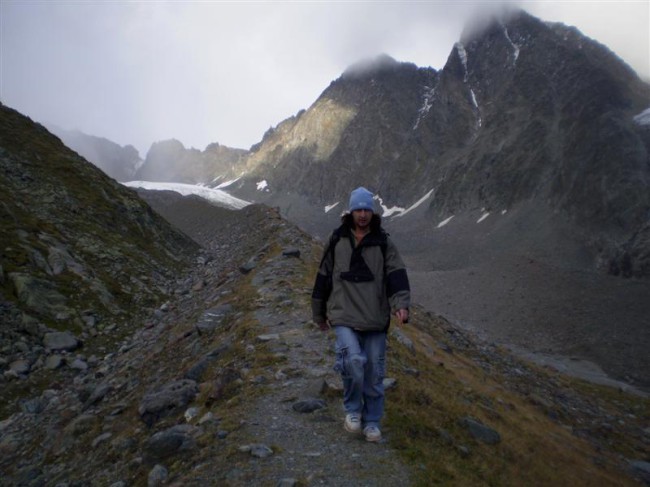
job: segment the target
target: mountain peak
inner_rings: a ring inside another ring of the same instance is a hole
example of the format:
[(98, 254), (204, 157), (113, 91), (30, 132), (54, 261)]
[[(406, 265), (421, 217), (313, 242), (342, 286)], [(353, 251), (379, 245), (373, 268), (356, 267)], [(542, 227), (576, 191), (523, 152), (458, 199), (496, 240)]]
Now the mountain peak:
[(379, 56), (363, 59), (348, 67), (343, 74), (342, 78), (361, 78), (375, 75), (380, 73), (397, 69), (402, 64), (387, 54), (380, 54)]

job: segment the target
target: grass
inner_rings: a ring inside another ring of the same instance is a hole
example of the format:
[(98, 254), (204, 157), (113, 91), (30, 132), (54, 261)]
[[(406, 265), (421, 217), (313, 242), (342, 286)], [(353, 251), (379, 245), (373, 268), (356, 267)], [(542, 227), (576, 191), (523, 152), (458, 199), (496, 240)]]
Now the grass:
[[(621, 474), (615, 452), (638, 452), (629, 438), (617, 437), (611, 439), (617, 444), (608, 452), (602, 451), (585, 439), (576, 436), (570, 426), (555, 421), (526, 397), (503, 386), (503, 379), (497, 374), (488, 374), (460, 350), (450, 354), (439, 351), (436, 343), (445, 339), (441, 325), (431, 322), (426, 324), (430, 334), (409, 326), (406, 331), (416, 345), (416, 354), (412, 353), (399, 343), (391, 343), (389, 358), (390, 375), (398, 378), (398, 389), (387, 393), (387, 411), (386, 426), (391, 443), (402, 457), (414, 466), (415, 485), (570, 485), (575, 486), (608, 485), (636, 485), (632, 479)], [(458, 421), (467, 416), (475, 418), (499, 432), (502, 441), (496, 445), (487, 445), (475, 440)], [(611, 391), (571, 380), (576, 391), (593, 396), (593, 401), (606, 401)], [(626, 396), (627, 407), (647, 413), (648, 400)], [(414, 309), (412, 321), (422, 323), (432, 319)], [(403, 372), (407, 368), (419, 370), (418, 378)]]

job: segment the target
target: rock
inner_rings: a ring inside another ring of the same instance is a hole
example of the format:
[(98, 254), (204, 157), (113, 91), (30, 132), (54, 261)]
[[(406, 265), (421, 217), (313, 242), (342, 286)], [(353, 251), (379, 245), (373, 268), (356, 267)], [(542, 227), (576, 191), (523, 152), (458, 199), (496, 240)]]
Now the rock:
[(164, 483), (168, 477), (168, 473), (167, 469), (163, 466), (159, 464), (156, 464), (149, 473), (147, 483), (148, 487), (156, 487)]
[(188, 422), (190, 422), (197, 417), (200, 411), (198, 407), (191, 407), (186, 410), (184, 414), (185, 420)]
[(256, 260), (255, 258), (251, 258), (250, 260), (240, 266), (239, 269), (242, 274), (246, 274), (253, 270), (256, 266), (257, 265)]
[(158, 390), (146, 394), (140, 403), (138, 410), (142, 420), (150, 427), (162, 417), (178, 412), (194, 399), (198, 391), (197, 383), (192, 380), (185, 379), (171, 382), (163, 386)]
[(266, 334), (257, 336), (257, 341), (262, 342), (267, 342), (280, 339), (280, 335), (276, 333), (271, 333), (273, 334)]
[(147, 458), (157, 460), (167, 458), (176, 454), (194, 449), (197, 445), (191, 434), (194, 429), (191, 425), (177, 425), (170, 428), (154, 434), (146, 442), (143, 448)]
[(650, 483), (650, 462), (639, 460), (634, 460), (629, 462), (631, 468), (634, 473), (635, 474), (641, 477), (641, 478), (646, 484)]
[(40, 397), (31, 399), (19, 401), (20, 408), (23, 412), (33, 414), (38, 414), (42, 412), (46, 408), (48, 401), (43, 398)]
[(337, 397), (342, 393), (344, 389), (343, 384), (341, 379), (338, 375), (335, 377), (326, 377), (322, 382), (320, 390), (320, 394), (326, 396), (332, 396)]
[(84, 410), (102, 401), (105, 396), (112, 390), (112, 386), (107, 383), (102, 383), (95, 388), (85, 402), (83, 408)]
[(202, 377), (205, 371), (209, 366), (210, 362), (222, 355), (225, 351), (229, 349), (230, 345), (228, 342), (213, 350), (195, 364), (184, 374), (184, 378), (194, 381), (198, 383), (201, 382)]
[(294, 487), (298, 485), (298, 481), (296, 479), (292, 478), (285, 478), (283, 479), (282, 479), (278, 482), (277, 487)]
[(493, 429), (470, 417), (466, 417), (461, 419), (459, 423), (467, 428), (472, 436), (476, 439), (484, 443), (492, 445), (499, 443), (501, 440), (499, 433)]
[(45, 368), (50, 369), (48, 370), (53, 370), (57, 369), (63, 365), (63, 357), (60, 355), (57, 354), (53, 355), (49, 355), (45, 361)]
[(11, 363), (8, 369), (18, 375), (24, 375), (28, 374), (31, 368), (29, 361), (20, 359), (22, 360), (17, 360)]
[(43, 279), (36, 278), (27, 274), (19, 273), (10, 273), (8, 277), (12, 283), (16, 294), (19, 300), (23, 304), (37, 315), (53, 317), (60, 316), (70, 316), (74, 313), (66, 305), (67, 299), (55, 289), (53, 284)]
[(196, 328), (200, 334), (210, 332), (214, 330), (223, 322), (224, 318), (232, 312), (232, 305), (227, 304), (206, 310), (196, 324)]
[(112, 437), (112, 435), (109, 431), (100, 435), (92, 441), (92, 448), (95, 448), (102, 443), (103, 443)]
[(411, 352), (415, 352), (415, 347), (412, 340), (400, 329), (395, 326), (392, 330), (392, 335), (398, 342), (404, 346)]
[(79, 340), (71, 333), (67, 331), (63, 332), (52, 332), (44, 334), (43, 342), (43, 346), (47, 349), (55, 351), (72, 351), (78, 348), (80, 343)]
[(397, 385), (397, 380), (394, 378), (384, 378), (383, 381), (383, 385), (385, 390), (389, 390), (395, 388)]
[(259, 458), (266, 458), (273, 455), (273, 450), (267, 446), (263, 444), (253, 444), (251, 445), (245, 445), (240, 447), (240, 451), (245, 452), (249, 452), (253, 456)]
[(292, 257), (299, 258), (301, 254), (300, 250), (296, 248), (289, 248), (284, 250), (283, 249), (282, 255), (286, 257)]
[(76, 358), (73, 360), (68, 364), (70, 368), (75, 369), (73, 370), (86, 371), (88, 368), (88, 364), (83, 360), (79, 358)]
[(99, 421), (99, 418), (94, 415), (88, 414), (84, 414), (77, 417), (73, 420), (66, 426), (65, 431), (72, 434), (74, 436), (79, 436), (84, 434), (92, 430)]
[(319, 399), (309, 399), (296, 402), (292, 405), (292, 409), (298, 412), (303, 413), (310, 413), (320, 409), (324, 409), (326, 406), (326, 401)]

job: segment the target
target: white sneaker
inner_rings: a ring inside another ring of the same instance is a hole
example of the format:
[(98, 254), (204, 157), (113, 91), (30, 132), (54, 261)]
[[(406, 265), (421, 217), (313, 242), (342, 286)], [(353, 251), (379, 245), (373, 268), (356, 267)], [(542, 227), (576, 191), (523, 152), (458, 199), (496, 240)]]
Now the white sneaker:
[(361, 414), (357, 413), (348, 413), (345, 418), (344, 425), (345, 430), (351, 433), (361, 433)]
[(376, 426), (368, 426), (363, 429), (363, 432), (365, 436), (366, 441), (373, 442), (379, 442), (382, 438), (381, 432), (379, 428)]

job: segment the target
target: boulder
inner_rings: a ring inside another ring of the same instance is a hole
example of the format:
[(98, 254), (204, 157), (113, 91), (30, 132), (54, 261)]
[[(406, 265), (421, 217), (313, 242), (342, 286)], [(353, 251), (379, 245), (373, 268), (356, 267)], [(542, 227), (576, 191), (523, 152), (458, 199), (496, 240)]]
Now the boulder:
[(43, 346), (47, 349), (55, 351), (72, 351), (78, 348), (80, 344), (79, 340), (70, 332), (64, 331), (66, 332), (52, 332), (44, 334), (43, 342)]
[(150, 427), (161, 418), (182, 411), (186, 405), (192, 401), (198, 392), (198, 387), (196, 381), (185, 379), (170, 382), (166, 384), (159, 389), (146, 394), (141, 401), (138, 409), (141, 419)]

